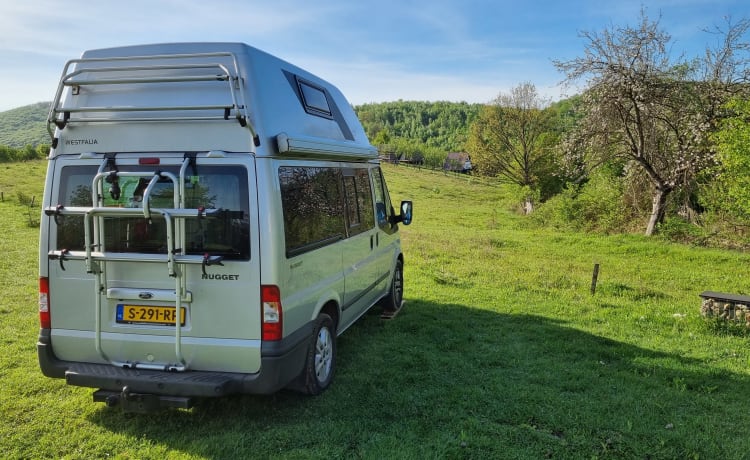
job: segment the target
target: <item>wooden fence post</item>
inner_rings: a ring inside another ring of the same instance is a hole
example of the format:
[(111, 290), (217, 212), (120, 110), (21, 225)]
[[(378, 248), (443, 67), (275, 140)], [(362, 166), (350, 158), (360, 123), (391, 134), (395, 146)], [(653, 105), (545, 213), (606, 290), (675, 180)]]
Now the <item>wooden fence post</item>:
[(592, 297), (595, 294), (598, 277), (600, 264), (596, 263), (594, 265), (592, 279), (591, 286), (590, 291), (591, 289), (591, 293)]

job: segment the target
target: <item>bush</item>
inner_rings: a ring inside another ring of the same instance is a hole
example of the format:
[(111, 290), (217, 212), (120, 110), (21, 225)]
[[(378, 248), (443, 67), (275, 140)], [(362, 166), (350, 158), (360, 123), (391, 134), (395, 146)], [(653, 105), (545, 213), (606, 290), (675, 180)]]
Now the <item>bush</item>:
[(12, 148), (7, 146), (1, 145), (0, 146), (0, 163), (12, 162), (14, 158), (15, 154), (15, 149)]
[(16, 162), (27, 161), (44, 158), (47, 154), (49, 150), (49, 146), (47, 145), (41, 144), (35, 147), (31, 145), (27, 145), (22, 148), (17, 148), (1, 145), (0, 146), (0, 163)]
[(627, 231), (632, 217), (623, 203), (622, 180), (618, 177), (614, 177), (606, 171), (602, 171), (593, 175), (588, 182), (580, 186), (570, 184), (558, 194), (547, 201), (532, 215), (533, 219), (542, 225), (548, 225), (556, 228), (583, 231), (600, 231), (606, 233), (616, 233)]
[(691, 223), (680, 217), (667, 217), (664, 221), (657, 226), (657, 234), (664, 239), (670, 241), (683, 243), (702, 244), (706, 237), (706, 233), (704, 229), (697, 225)]
[(23, 206), (25, 206), (32, 207), (34, 204), (35, 198), (21, 191), (16, 192), (18, 203)]
[(443, 169), (443, 164), (447, 155), (447, 153), (435, 148), (427, 148), (424, 153), (423, 162), (424, 166), (430, 169), (435, 170), (439, 170)]
[(580, 230), (581, 226), (581, 221), (575, 217), (579, 214), (579, 206), (575, 199), (578, 193), (575, 186), (569, 186), (537, 208), (537, 209), (531, 216), (531, 220), (541, 226), (547, 226), (558, 229), (576, 230)]

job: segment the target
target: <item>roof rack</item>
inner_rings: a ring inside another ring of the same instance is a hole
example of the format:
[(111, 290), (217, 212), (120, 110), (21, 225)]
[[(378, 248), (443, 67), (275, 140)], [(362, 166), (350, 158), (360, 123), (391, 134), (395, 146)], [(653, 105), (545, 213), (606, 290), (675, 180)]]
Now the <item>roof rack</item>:
[[(84, 58), (69, 60), (64, 67), (47, 119), (47, 131), (55, 145), (54, 126), (61, 130), (72, 123), (122, 122), (139, 122), (221, 120), (236, 119), (242, 127), (248, 127), (257, 147), (259, 138), (249, 119), (244, 88), (236, 55), (230, 52), (207, 53), (154, 55), (98, 58)], [(221, 92), (229, 95), (230, 104), (225, 97), (216, 103), (193, 105), (138, 105), (80, 106), (70, 102), (85, 88), (93, 95), (102, 85), (110, 89), (119, 85), (140, 85), (187, 84), (197, 82), (213, 82), (226, 88)], [(67, 106), (63, 107), (63, 96), (67, 88), (69, 97), (65, 101)], [(225, 61), (231, 60), (231, 64), (221, 63)], [(103, 116), (106, 112), (111, 116)], [(70, 70), (75, 64), (75, 70)]]

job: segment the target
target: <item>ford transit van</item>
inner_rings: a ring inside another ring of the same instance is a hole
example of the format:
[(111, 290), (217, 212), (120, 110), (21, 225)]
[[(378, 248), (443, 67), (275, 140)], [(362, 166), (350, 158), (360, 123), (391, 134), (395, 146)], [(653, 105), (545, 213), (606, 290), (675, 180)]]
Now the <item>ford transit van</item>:
[(42, 372), (49, 377), (64, 378), (68, 384), (95, 388), (94, 399), (130, 411), (148, 411), (164, 407), (190, 407), (196, 398), (248, 393), (266, 394), (287, 387), (315, 395), (329, 387), (336, 367), (336, 338), (377, 303), (390, 315), (402, 307), (404, 261), (398, 228), (411, 222), (412, 204), (406, 200), (394, 209), (378, 159), (349, 103), (336, 87), (304, 70), (247, 45), (236, 43), (179, 43), (90, 50), (65, 65), (49, 112), (48, 127), (52, 141), (45, 187), (40, 242), (40, 334), (37, 347)]

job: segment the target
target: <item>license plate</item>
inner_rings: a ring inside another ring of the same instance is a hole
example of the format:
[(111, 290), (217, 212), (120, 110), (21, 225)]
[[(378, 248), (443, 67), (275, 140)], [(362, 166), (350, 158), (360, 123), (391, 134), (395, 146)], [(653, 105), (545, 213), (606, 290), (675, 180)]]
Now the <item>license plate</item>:
[[(130, 305), (124, 304), (118, 304), (116, 310), (116, 322), (126, 324), (146, 324), (169, 325), (174, 325), (176, 320), (175, 307)], [(183, 327), (185, 324), (186, 309), (181, 307), (180, 322)]]

